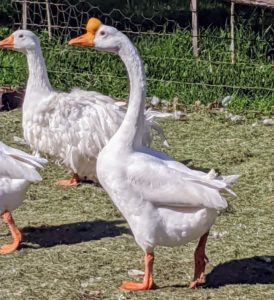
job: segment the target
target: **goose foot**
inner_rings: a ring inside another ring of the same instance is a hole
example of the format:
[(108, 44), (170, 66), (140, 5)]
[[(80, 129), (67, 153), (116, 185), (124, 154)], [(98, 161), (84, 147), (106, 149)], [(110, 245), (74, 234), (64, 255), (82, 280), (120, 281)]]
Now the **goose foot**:
[(153, 288), (153, 278), (152, 274), (154, 258), (154, 254), (152, 253), (147, 253), (144, 258), (145, 264), (145, 274), (143, 280), (143, 282), (135, 282), (131, 281), (127, 282), (123, 282), (123, 283), (120, 287), (121, 290), (131, 290), (135, 291), (142, 290), (148, 290)]
[(78, 175), (79, 174), (74, 174), (71, 179), (67, 179), (59, 180), (55, 183), (60, 186), (71, 187), (77, 186), (77, 185), (80, 181), (80, 179)]
[(11, 244), (7, 244), (0, 247), (0, 253), (3, 254), (7, 254), (17, 250), (22, 240), (22, 234), (16, 226), (11, 214), (9, 211), (6, 211), (1, 214), (1, 217), (3, 220), (7, 225), (8, 226), (13, 239), (13, 241)]
[(205, 248), (209, 232), (206, 232), (200, 239), (194, 254), (195, 262), (195, 268), (194, 277), (192, 281), (188, 287), (192, 289), (195, 288), (199, 285), (204, 283), (205, 268), (206, 264), (208, 261), (208, 259), (205, 253)]

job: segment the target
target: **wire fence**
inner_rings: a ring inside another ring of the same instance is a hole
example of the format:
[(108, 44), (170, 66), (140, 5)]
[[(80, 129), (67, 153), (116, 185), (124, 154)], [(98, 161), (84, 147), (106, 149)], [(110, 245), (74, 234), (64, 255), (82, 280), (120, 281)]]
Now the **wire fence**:
[[(181, 28), (180, 24), (174, 20), (164, 16), (160, 17), (158, 13), (151, 13), (150, 16), (145, 16), (142, 11), (137, 12), (130, 11), (129, 7), (123, 10), (115, 8), (108, 9), (108, 11), (104, 11), (97, 5), (93, 5), (91, 1), (77, 1), (69, 0), (55, 1), (21, 0), (14, 0), (13, 3), (16, 13), (14, 26), (28, 27), (29, 29), (42, 28), (51, 31), (55, 37), (59, 37), (75, 35), (81, 33), (89, 17), (94, 16), (99, 18), (106, 24), (117, 27), (120, 30), (135, 34), (165, 34), (169, 31), (177, 28)], [(180, 14), (185, 15), (190, 15), (191, 11), (180, 10)], [(26, 13), (25, 20), (23, 14), (25, 8)]]
[[(190, 97), (189, 102), (208, 96), (211, 100), (234, 93), (243, 97), (268, 98), (274, 106), (274, 77), (272, 61), (274, 57), (274, 29), (273, 22), (274, 12), (268, 9), (249, 7), (245, 10), (236, 8), (235, 57), (237, 65), (231, 65), (231, 55), (230, 6), (228, 2), (213, 5), (207, 9), (201, 10), (198, 15), (201, 26), (195, 37), (193, 33), (191, 16), (193, 12), (188, 1), (166, 1), (157, 7), (135, 6), (136, 1), (128, 0), (116, 8), (110, 5), (107, 7), (99, 1), (87, 1), (65, 0), (12, 0), (14, 15), (14, 28), (25, 28), (38, 32), (43, 32), (43, 49), (49, 62), (48, 68), (53, 77), (63, 75), (63, 81), (68, 83), (73, 72), (73, 82), (84, 86), (88, 81), (94, 85), (96, 81), (93, 76), (97, 76), (105, 82), (110, 83), (121, 80), (126, 83), (127, 79), (121, 71), (114, 71), (104, 63), (103, 59), (98, 61), (92, 54), (80, 49), (64, 47), (62, 43), (67, 39), (83, 33), (86, 22), (92, 16), (98, 17), (105, 24), (114, 26), (132, 37), (140, 51), (146, 67), (148, 83), (151, 88), (150, 93), (169, 99), (176, 95), (182, 98)], [(84, 64), (85, 79), (81, 80), (74, 76), (83, 74), (82, 70), (74, 70), (71, 65), (83, 66), (83, 59), (89, 60), (90, 64)], [(194, 57), (192, 39), (198, 36), (199, 58)], [(60, 70), (60, 61), (64, 61), (69, 58), (69, 65), (64, 64)], [(96, 61), (101, 63), (101, 69), (95, 66)], [(48, 43), (45, 38), (46, 34), (52, 40)], [(209, 18), (205, 14), (213, 10)], [(122, 1), (111, 1), (116, 4)], [(119, 96), (119, 86), (116, 92)], [(169, 2), (174, 4), (170, 6)], [(49, 59), (53, 60), (52, 64)]]

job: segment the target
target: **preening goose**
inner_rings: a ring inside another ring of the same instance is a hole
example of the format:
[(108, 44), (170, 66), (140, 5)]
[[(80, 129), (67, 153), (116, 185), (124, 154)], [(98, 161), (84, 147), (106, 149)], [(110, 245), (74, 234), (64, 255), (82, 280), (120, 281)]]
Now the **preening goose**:
[[(205, 267), (205, 247), (209, 230), (214, 223), (217, 215), (217, 211), (227, 207), (227, 202), (220, 194), (219, 190), (226, 190), (232, 192), (229, 187), (239, 176), (218, 177), (212, 169), (208, 174), (198, 171), (193, 171), (165, 154), (143, 146), (141, 140), (144, 130), (144, 120), (145, 78), (143, 64), (136, 49), (127, 37), (115, 28), (101, 24), (100, 20), (92, 18), (87, 25), (87, 33), (70, 41), (70, 44), (92, 47), (102, 51), (110, 51), (118, 54), (126, 66), (130, 82), (130, 93), (128, 109), (121, 126), (100, 153), (97, 160), (97, 175), (101, 184), (129, 224), (137, 243), (145, 253), (145, 274), (142, 282), (124, 282), (120, 288), (131, 290), (144, 290), (153, 288), (153, 281), (152, 272), (154, 256), (153, 251), (156, 246), (179, 246), (196, 239), (201, 238), (195, 251), (195, 271), (193, 280), (189, 287), (195, 288), (203, 279)], [(122, 156), (123, 160), (118, 159)]]
[[(43, 57), (39, 41), (36, 35), (30, 31), (26, 30), (17, 30), (11, 36), (0, 42), (0, 47), (12, 49), (24, 53), (27, 57), (29, 74), (23, 106), (23, 131), (25, 139), (35, 153), (44, 152), (62, 160), (69, 169), (73, 175), (70, 180), (60, 180), (56, 183), (66, 186), (72, 186), (76, 185), (79, 179), (90, 180), (97, 182), (96, 170), (96, 160), (99, 152), (106, 144), (119, 127), (125, 115), (126, 109), (124, 106), (116, 105), (114, 100), (97, 92), (91, 91), (84, 91), (76, 89), (69, 93), (59, 92), (53, 89), (49, 81), (46, 66)], [(152, 137), (151, 132), (151, 128), (155, 128), (164, 140), (162, 129), (151, 119), (152, 114), (148, 111), (143, 140), (144, 145), (149, 145)]]
[(18, 248), (22, 239), (22, 235), (16, 226), (12, 217), (11, 212), (20, 206), (25, 197), (25, 194), (30, 183), (43, 180), (35, 168), (40, 168), (47, 163), (47, 160), (30, 155), (20, 150), (12, 148), (0, 142), (0, 214), (2, 219), (8, 226), (14, 241), (10, 244), (6, 245), (0, 247), (0, 253), (4, 254), (12, 252)]

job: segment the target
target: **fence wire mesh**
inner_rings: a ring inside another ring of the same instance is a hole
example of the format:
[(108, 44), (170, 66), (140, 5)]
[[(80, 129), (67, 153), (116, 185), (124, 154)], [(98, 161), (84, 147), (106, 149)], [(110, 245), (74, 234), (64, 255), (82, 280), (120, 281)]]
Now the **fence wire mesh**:
[[(189, 1), (153, 1), (149, 4), (141, 6), (136, 5), (136, 1), (112, 1), (113, 5), (107, 5), (97, 1), (55, 0), (14, 0), (12, 3), (14, 15), (14, 21), (13, 25), (15, 29), (24, 27), (38, 33), (41, 40), (49, 71), (53, 80), (60, 87), (66, 89), (72, 84), (90, 88), (95, 87), (101, 91), (119, 96), (126, 96), (127, 86), (127, 79), (118, 59), (113, 58), (83, 49), (77, 49), (66, 46), (66, 39), (81, 34), (89, 17), (94, 16), (102, 20), (105, 24), (114, 26), (131, 37), (137, 46), (145, 63), (148, 83), (149, 93), (168, 99), (178, 96), (184, 103), (188, 103), (206, 98), (212, 101), (230, 94), (235, 94), (243, 98), (261, 99), (266, 97), (273, 100), (274, 96), (273, 76), (274, 40), (273, 11), (249, 6), (247, 16), (240, 9), (236, 11), (236, 64), (231, 66), (230, 57), (231, 53), (229, 19), (230, 3), (224, 3), (220, 4), (215, 1), (212, 7), (218, 12), (209, 15), (210, 9), (199, 10), (199, 21), (202, 25), (199, 30), (199, 59), (192, 56), (191, 12), (189, 6)], [(48, 41), (48, 36), (52, 37), (52, 41)]]
[(50, 26), (54, 36), (59, 37), (78, 34), (82, 31), (86, 22), (90, 16), (95, 16), (99, 18), (105, 23), (109, 25), (114, 26), (120, 30), (137, 34), (167, 34), (168, 31), (173, 31), (178, 28), (182, 28), (181, 24), (186, 25), (189, 21), (189, 18), (185, 19), (186, 15), (190, 16), (191, 12), (183, 9), (178, 9), (177, 14), (182, 17), (182, 22), (177, 22), (173, 19), (166, 16), (161, 15), (157, 12), (150, 11), (147, 15), (142, 11), (133, 12), (134, 8), (128, 3), (123, 9), (113, 8), (109, 8), (105, 11), (98, 5), (93, 5), (91, 1), (80, 1), (66, 0), (60, 1), (14, 0), (13, 3), (16, 13), (15, 20), (15, 25), (19, 26), (23, 25), (22, 16), (23, 6), (26, 5), (27, 9), (27, 17), (26, 24), (29, 29), (41, 28), (48, 29), (50, 20)]

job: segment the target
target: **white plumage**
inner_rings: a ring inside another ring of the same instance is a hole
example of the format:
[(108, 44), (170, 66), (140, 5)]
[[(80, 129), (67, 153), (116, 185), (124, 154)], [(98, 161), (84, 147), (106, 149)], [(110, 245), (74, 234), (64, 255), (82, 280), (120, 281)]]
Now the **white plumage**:
[[(195, 273), (191, 288), (195, 286), (202, 281), (205, 267), (205, 245), (209, 229), (214, 224), (218, 210), (227, 208), (227, 201), (220, 195), (219, 190), (230, 190), (230, 185), (239, 177), (236, 175), (219, 178), (213, 170), (207, 174), (199, 171), (193, 171), (165, 154), (143, 146), (141, 142), (141, 138), (144, 128), (143, 123), (144, 117), (143, 112), (145, 93), (145, 81), (143, 64), (135, 48), (126, 36), (114, 28), (103, 25), (96, 19), (91, 19), (87, 26), (88, 33), (71, 41), (71, 44), (87, 45), (92, 46), (99, 50), (112, 51), (119, 54), (127, 69), (130, 81), (130, 98), (127, 112), (122, 124), (110, 141), (99, 154), (97, 164), (97, 173), (99, 181), (128, 222), (133, 233), (136, 241), (145, 253), (145, 275), (142, 283), (128, 282), (122, 285), (123, 289), (139, 290), (150, 289), (153, 285), (152, 271), (153, 261), (153, 251), (156, 246), (178, 246), (199, 238), (201, 239), (195, 252)], [(123, 160), (118, 159), (122, 156)]]
[[(62, 160), (74, 175), (74, 179), (70, 181), (59, 181), (59, 184), (66, 185), (75, 185), (79, 177), (86, 180), (97, 181), (96, 170), (96, 160), (99, 152), (106, 144), (119, 127), (125, 115), (126, 109), (123, 105), (116, 105), (114, 100), (97, 92), (91, 91), (83, 91), (76, 88), (69, 93), (55, 91), (50, 84), (45, 64), (38, 39), (35, 34), (30, 31), (24, 30), (18, 30), (9, 37), (0, 43), (0, 47), (5, 48), (10, 48), (24, 53), (27, 57), (29, 74), (23, 108), (23, 131), (25, 139), (35, 153), (43, 152), (54, 156)], [(146, 129), (143, 136), (143, 144), (149, 145), (152, 138), (151, 129), (154, 128), (164, 138), (162, 130), (152, 121), (153, 112), (148, 112), (146, 124)]]
[(13, 239), (13, 243), (9, 245), (0, 246), (0, 253), (9, 253), (18, 248), (22, 238), (20, 231), (16, 227), (11, 215), (11, 212), (20, 206), (25, 197), (25, 194), (30, 183), (42, 180), (42, 178), (35, 168), (40, 168), (47, 163), (47, 160), (30, 155), (20, 150), (12, 148), (0, 142), (0, 214), (5, 223), (9, 226)]

